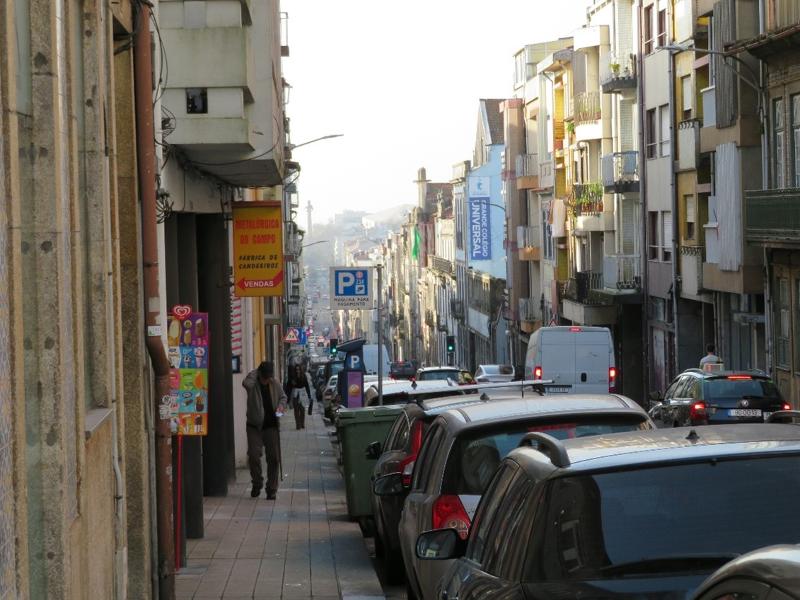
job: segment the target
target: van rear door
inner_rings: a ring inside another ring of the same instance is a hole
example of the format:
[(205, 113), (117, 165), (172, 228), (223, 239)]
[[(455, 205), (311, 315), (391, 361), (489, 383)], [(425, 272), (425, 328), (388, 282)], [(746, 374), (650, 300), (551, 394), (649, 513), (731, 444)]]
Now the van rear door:
[(607, 393), (609, 389), (608, 383), (609, 369), (611, 365), (611, 346), (610, 335), (608, 331), (581, 331), (574, 333), (575, 338), (575, 381), (573, 391), (583, 393)]
[(542, 330), (539, 348), (539, 360), (541, 360), (542, 374), (543, 379), (553, 381), (553, 386), (547, 386), (548, 391), (572, 391), (568, 389), (558, 389), (562, 386), (573, 386), (575, 382), (575, 334), (568, 331), (560, 330)]

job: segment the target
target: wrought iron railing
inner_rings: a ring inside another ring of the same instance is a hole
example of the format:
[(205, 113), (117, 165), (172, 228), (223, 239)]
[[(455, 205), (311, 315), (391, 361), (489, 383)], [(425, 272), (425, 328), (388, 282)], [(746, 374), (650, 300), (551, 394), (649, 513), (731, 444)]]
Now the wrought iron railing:
[(452, 275), (455, 273), (454, 262), (436, 255), (428, 255), (428, 267), (446, 274)]
[(783, 242), (795, 244), (800, 243), (800, 188), (745, 191), (744, 207), (745, 219), (744, 225), (745, 239), (749, 242)]

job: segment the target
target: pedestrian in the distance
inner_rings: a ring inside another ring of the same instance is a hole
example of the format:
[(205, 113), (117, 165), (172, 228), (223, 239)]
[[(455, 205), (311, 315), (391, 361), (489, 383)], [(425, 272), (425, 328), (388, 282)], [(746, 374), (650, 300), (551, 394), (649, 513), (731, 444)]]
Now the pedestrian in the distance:
[(708, 344), (706, 347), (707, 355), (701, 358), (700, 363), (700, 369), (703, 370), (705, 369), (705, 365), (710, 364), (721, 364), (722, 362), (721, 358), (715, 354), (715, 344)]
[(305, 413), (306, 409), (305, 405), (304, 396), (310, 403), (311, 397), (311, 387), (309, 379), (302, 364), (298, 364), (292, 367), (286, 383), (286, 392), (293, 410), (297, 429), (305, 429)]
[(252, 482), (251, 497), (258, 497), (264, 483), (261, 460), (262, 448), (266, 457), (267, 473), (266, 494), (268, 499), (275, 499), (278, 488), (280, 465), (280, 449), (279, 418), (287, 409), (287, 399), (280, 381), (274, 376), (274, 364), (270, 361), (264, 361), (246, 376), (242, 384), (247, 392), (246, 422), (248, 463)]

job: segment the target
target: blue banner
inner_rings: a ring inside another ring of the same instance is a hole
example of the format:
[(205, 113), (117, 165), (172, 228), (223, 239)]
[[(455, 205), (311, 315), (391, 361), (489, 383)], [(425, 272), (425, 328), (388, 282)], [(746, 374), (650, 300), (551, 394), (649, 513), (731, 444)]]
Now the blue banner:
[(477, 198), (471, 197), (469, 200), (469, 209), (468, 218), (470, 243), (470, 260), (491, 260), (492, 256), (491, 247), (490, 198)]

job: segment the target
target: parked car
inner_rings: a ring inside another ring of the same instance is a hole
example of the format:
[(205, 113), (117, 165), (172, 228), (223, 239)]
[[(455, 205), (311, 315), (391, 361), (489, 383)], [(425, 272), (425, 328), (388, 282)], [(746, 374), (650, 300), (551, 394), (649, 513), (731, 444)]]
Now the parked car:
[(322, 395), (323, 409), (323, 413), (326, 418), (332, 419), (333, 415), (335, 402), (338, 396), (338, 391), (337, 387), (338, 383), (338, 375), (334, 375), (329, 378)]
[(475, 381), (479, 383), (484, 382), (506, 382), (515, 380), (515, 370), (513, 366), (509, 365), (502, 365), (497, 364), (493, 365), (479, 365), (474, 374)]
[[(502, 458), (517, 445), (522, 437), (531, 430), (544, 430), (561, 437), (594, 435), (622, 431), (651, 429), (653, 425), (645, 411), (629, 398), (613, 395), (558, 395), (554, 396), (534, 396), (471, 404), (447, 411), (437, 417), (429, 427), (418, 456), (399, 524), (400, 545), (405, 564), (409, 598), (432, 598), (438, 580), (447, 568), (447, 564), (418, 560), (414, 550), (418, 535), (423, 531), (454, 526), (465, 539), (480, 497)], [(379, 495), (399, 495), (405, 493), (403, 473), (396, 473), (376, 479), (374, 492)]]
[(775, 545), (747, 553), (724, 565), (703, 583), (692, 598), (696, 600), (718, 600), (722, 599), (749, 600), (800, 600), (800, 547), (796, 545)]
[(552, 384), (547, 386), (548, 392), (583, 393), (607, 393), (616, 391), (618, 372), (616, 367), (613, 343), (609, 329), (603, 327), (567, 326), (541, 327), (530, 336), (525, 362), (525, 379), (541, 379), (552, 380)]
[(668, 387), (662, 400), (657, 394), (649, 413), (659, 427), (665, 427), (744, 422), (763, 422), (774, 412), (791, 409), (790, 404), (784, 401), (777, 387), (766, 374), (760, 371), (727, 371), (709, 372), (698, 369), (690, 369), (680, 374)]
[[(430, 394), (414, 395), (414, 402), (408, 402), (408, 391), (404, 390), (395, 393), (405, 406), (390, 430), (385, 441), (373, 441), (368, 448), (368, 455), (378, 458), (373, 473), (373, 481), (382, 476), (400, 472), (402, 476), (403, 488), (400, 493), (391, 495), (372, 495), (372, 503), (375, 522), (375, 541), (376, 555), (383, 559), (390, 582), (394, 583), (402, 579), (404, 571), (398, 531), (398, 526), (407, 490), (410, 485), (414, 465), (422, 444), (423, 437), (433, 419), (446, 410), (458, 408), (467, 404), (484, 401), (476, 394), (469, 395), (459, 394), (455, 395), (452, 387), (439, 385), (437, 390), (431, 390)], [(385, 395), (385, 399), (396, 400)]]
[[(445, 381), (440, 380), (422, 381), (418, 382), (405, 380), (384, 380), (383, 385), (384, 405), (395, 404), (405, 404), (411, 399), (417, 400), (436, 397), (447, 396), (461, 393), (458, 386), (449, 384)], [(365, 386), (364, 402), (365, 406), (376, 406), (380, 404), (378, 387), (376, 381)]]
[[(560, 440), (543, 432), (530, 432), (522, 442), (533, 446), (515, 449), (503, 461), (484, 494), (466, 544), (455, 528), (424, 533), (419, 537), (416, 550), (424, 562), (456, 559), (442, 579), (436, 597), (472, 600), (491, 598), (583, 598), (664, 600), (689, 597), (709, 574), (738, 555), (766, 545), (800, 540), (800, 522), (791, 518), (800, 494), (800, 427), (783, 424), (747, 424), (700, 428), (677, 428)], [(750, 596), (723, 596), (714, 598), (746, 599)]]
[(390, 377), (394, 379), (406, 379), (408, 380), (413, 379), (416, 373), (416, 368), (411, 361), (395, 361), (390, 364)]
[(468, 385), (474, 383), (474, 378), (470, 372), (457, 367), (445, 366), (436, 366), (434, 367), (423, 367), (417, 370), (415, 378), (418, 381), (430, 381), (434, 380), (445, 381), (449, 379), (461, 385)]

